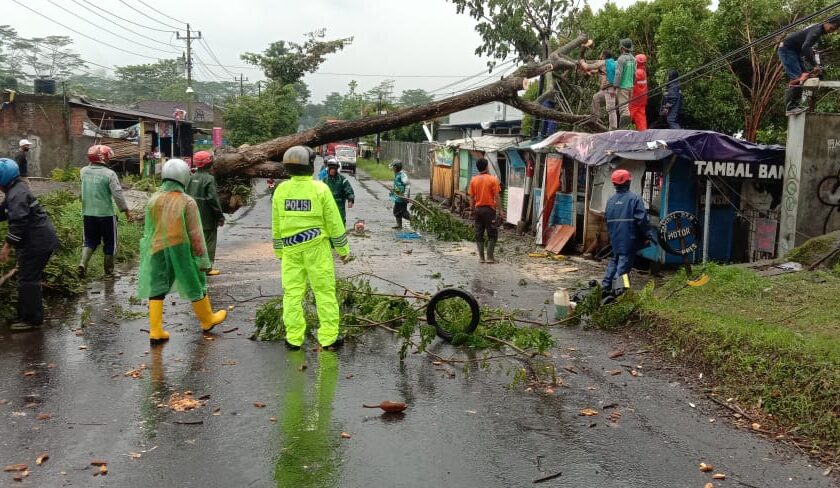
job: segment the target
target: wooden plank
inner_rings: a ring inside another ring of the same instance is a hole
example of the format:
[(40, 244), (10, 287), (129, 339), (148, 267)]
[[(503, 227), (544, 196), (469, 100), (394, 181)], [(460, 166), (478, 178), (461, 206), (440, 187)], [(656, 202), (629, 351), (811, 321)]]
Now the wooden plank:
[(555, 254), (560, 254), (563, 248), (574, 235), (576, 230), (574, 226), (568, 225), (555, 225), (550, 229), (549, 237), (545, 247), (546, 250)]

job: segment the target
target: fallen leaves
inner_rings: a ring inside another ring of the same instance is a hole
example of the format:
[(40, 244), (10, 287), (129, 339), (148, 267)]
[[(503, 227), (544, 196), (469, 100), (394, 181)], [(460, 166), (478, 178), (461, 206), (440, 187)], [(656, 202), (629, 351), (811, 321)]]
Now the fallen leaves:
[(92, 466), (96, 466), (98, 467), (103, 466), (108, 464), (108, 462), (104, 460), (96, 459), (95, 459), (90, 462), (91, 467)]
[(30, 377), (35, 375), (37, 373), (33, 370), (29, 370), (27, 371), (26, 371), (22, 374), (26, 377)]
[(12, 464), (5, 466), (4, 471), (5, 472), (19, 472), (24, 471), (28, 469), (28, 467), (26, 464), (22, 464), (18, 463), (20, 464)]
[(129, 377), (136, 379), (142, 378), (142, 372), (146, 369), (148, 369), (148, 367), (145, 363), (141, 363), (137, 368), (128, 371), (124, 373), (124, 376)]
[(579, 415), (582, 416), (587, 416), (587, 417), (591, 416), (595, 416), (599, 415), (599, 412), (593, 409), (589, 408), (584, 408), (579, 411)]
[(277, 418), (275, 417), (270, 417), (269, 420), (270, 422), (275, 423), (277, 422)]
[(214, 409), (212, 413), (212, 416), (220, 416), (221, 414), (221, 409), (222, 408), (218, 407)]
[(761, 424), (757, 423), (752, 423), (751, 426), (752, 429), (755, 430), (761, 430), (762, 427)]
[(222, 363), (223, 366), (233, 366), (237, 365), (237, 361), (236, 360), (228, 359), (229, 360), (224, 360)]
[(613, 370), (608, 371), (608, 373), (612, 376), (616, 376), (621, 374), (623, 370), (617, 369)]
[(10, 403), (10, 401), (6, 399), (0, 399), (0, 405), (6, 405)]
[(714, 488), (714, 484), (710, 482), (704, 485), (704, 488)]
[(351, 434), (350, 434), (346, 432), (341, 432), (340, 437), (343, 439), (350, 439), (352, 438)]
[(36, 416), (36, 420), (41, 421), (51, 420), (52, 418), (52, 413), (43, 412), (41, 413), (40, 413)]
[(298, 368), (298, 371), (303, 371), (307, 369), (308, 367), (306, 363), (302, 363)]
[(266, 406), (266, 404), (261, 402), (253, 402), (253, 406), (257, 408), (265, 408)]
[(617, 349), (608, 353), (608, 358), (612, 359), (616, 359), (622, 357), (625, 353), (624, 349)]
[(24, 478), (28, 477), (30, 473), (31, 472), (27, 469), (13, 476), (13, 480), (17, 482), (22, 482)]
[(49, 458), (49, 454), (47, 453), (43, 453), (37, 458), (36, 459), (36, 465), (40, 466), (44, 464)]
[(88, 346), (86, 345), (80, 345), (79, 348), (79, 350), (87, 350), (88, 348)]
[(699, 466), (699, 470), (702, 472), (709, 472), (713, 470), (715, 466), (701, 462)]
[(724, 480), (726, 479), (726, 475), (722, 473), (717, 473), (713, 475), (712, 478), (718, 480)]
[(622, 415), (620, 411), (614, 411), (609, 415), (608, 420), (616, 425), (620, 420), (622, 416)]
[(176, 392), (171, 395), (167, 405), (172, 411), (182, 412), (192, 410), (201, 407), (203, 403), (193, 398), (193, 391), (185, 391), (183, 394)]

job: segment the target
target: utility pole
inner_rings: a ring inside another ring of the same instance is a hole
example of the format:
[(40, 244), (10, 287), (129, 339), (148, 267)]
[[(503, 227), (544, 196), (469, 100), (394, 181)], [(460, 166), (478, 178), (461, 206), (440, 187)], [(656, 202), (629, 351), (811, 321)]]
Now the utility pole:
[(244, 76), (241, 72), (239, 77), (234, 77), (234, 80), (239, 82), (240, 84), (240, 97), (244, 95), (244, 81), (248, 81), (248, 78), (244, 77)]
[[(381, 133), (377, 131), (376, 140), (376, 160), (377, 164), (380, 164), (381, 140)], [(381, 115), (382, 94), (380, 90), (378, 95), (377, 112), (377, 116)]]
[(180, 32), (176, 32), (176, 38), (180, 40), (185, 40), (186, 44), (186, 52), (185, 61), (187, 76), (187, 93), (188, 97), (187, 106), (187, 119), (191, 121), (193, 116), (192, 103), (194, 89), (192, 89), (192, 51), (191, 47), (192, 41), (203, 38), (200, 31), (190, 31), (190, 24), (187, 24), (186, 35), (182, 36)]

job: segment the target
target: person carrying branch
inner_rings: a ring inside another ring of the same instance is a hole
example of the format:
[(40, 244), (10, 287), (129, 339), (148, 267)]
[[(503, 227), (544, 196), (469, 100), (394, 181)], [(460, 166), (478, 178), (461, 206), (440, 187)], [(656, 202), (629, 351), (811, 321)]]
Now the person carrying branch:
[(18, 273), (18, 294), (17, 319), (11, 325), (12, 331), (20, 331), (42, 326), (43, 320), (42, 279), (44, 269), (53, 253), (60, 245), (53, 225), (43, 208), (24, 182), (15, 161), (5, 158), (0, 158), (0, 189), (5, 195), (5, 199), (0, 206), (0, 221), (8, 221), (8, 231), (0, 255), (0, 263), (6, 262), (13, 246), (16, 252)]
[(163, 300), (174, 289), (178, 291), (181, 297), (191, 301), (194, 312), (199, 320), (202, 331), (207, 332), (225, 320), (227, 313), (224, 309), (214, 312), (207, 294), (206, 271), (210, 269), (210, 262), (204, 239), (198, 205), (184, 190), (190, 179), (190, 169), (185, 161), (178, 159), (170, 159), (164, 164), (161, 174), (163, 180), (159, 189), (151, 198), (146, 207), (144, 235), (140, 243), (140, 263), (138, 275), (138, 298), (149, 298), (149, 338), (152, 343), (169, 339), (169, 333), (163, 329)]
[(351, 261), (349, 244), (338, 208), (328, 186), (322, 182), (313, 180), (315, 154), (309, 147), (295, 146), (285, 151), (282, 164), (291, 178), (278, 186), (272, 200), (272, 233), (274, 254), (282, 261), (283, 320), (286, 330), (286, 346), (294, 351), (300, 349), (305, 340), (307, 326), (303, 308), (308, 282), (314, 294), (319, 323), (318, 342), (323, 350), (340, 346), (344, 341), (339, 336), (339, 309), (336, 292), (336, 281), (332, 251), (333, 247), (345, 263)]
[(597, 71), (599, 78), (599, 91), (594, 94), (592, 98), (592, 115), (597, 121), (600, 111), (601, 100), (603, 100), (608, 116), (609, 130), (615, 130), (617, 127), (617, 114), (615, 110), (616, 100), (616, 92), (614, 82), (616, 63), (611, 52), (605, 49), (601, 54), (599, 59), (595, 61), (591, 61), (579, 60), (580, 67), (585, 73), (590, 74)]
[[(475, 164), (480, 174), (471, 178), (468, 189), (468, 194), (470, 198), (470, 207), (473, 212), (475, 223), (475, 236), (480, 263), (495, 263), (494, 252), (498, 238), (497, 213), (501, 215), (501, 186), (498, 178), (490, 174), (488, 170), (488, 161), (484, 158), (479, 158)], [(485, 241), (484, 236), (486, 230), (487, 237), (486, 248), (487, 252), (485, 260)]]

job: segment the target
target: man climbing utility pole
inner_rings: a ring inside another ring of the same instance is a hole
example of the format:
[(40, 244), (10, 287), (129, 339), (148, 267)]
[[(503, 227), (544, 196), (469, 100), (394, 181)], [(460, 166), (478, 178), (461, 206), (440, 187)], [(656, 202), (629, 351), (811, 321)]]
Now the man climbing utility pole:
[(813, 48), (823, 35), (835, 32), (840, 26), (840, 15), (836, 15), (822, 23), (812, 25), (803, 30), (799, 31), (788, 36), (780, 43), (777, 52), (781, 62), (790, 81), (785, 92), (785, 108), (787, 112), (796, 112), (801, 111), (802, 84), (811, 76), (818, 76), (821, 71), (820, 63)]

